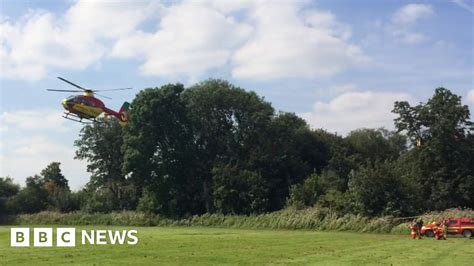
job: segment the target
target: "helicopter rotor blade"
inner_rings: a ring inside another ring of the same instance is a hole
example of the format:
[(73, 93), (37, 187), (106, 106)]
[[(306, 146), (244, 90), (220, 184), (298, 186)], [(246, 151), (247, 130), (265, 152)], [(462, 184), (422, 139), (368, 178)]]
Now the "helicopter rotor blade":
[(87, 95), (87, 93), (91, 93), (104, 98), (111, 99), (113, 99), (109, 97), (104, 95), (98, 94), (95, 92), (106, 91), (110, 91), (129, 90), (133, 88), (120, 88), (114, 89), (96, 90), (88, 89), (80, 86), (72, 82), (61, 77), (57, 77), (58, 79), (71, 85), (82, 90), (83, 91), (75, 90), (62, 90), (48, 89), (48, 91), (52, 91), (71, 92), (82, 92), (84, 91)]
[(71, 85), (80, 89), (85, 90), (83, 91), (87, 90), (87, 89), (80, 86), (72, 82), (60, 77), (56, 77), (59, 79)]
[(51, 89), (47, 89), (47, 91), (51, 91), (62, 92), (82, 92), (84, 91), (78, 90), (63, 90)]
[(95, 95), (108, 99), (113, 99), (109, 97), (104, 95), (98, 94), (94, 92)]
[(105, 91), (114, 91), (125, 90), (129, 90), (134, 88), (118, 88), (116, 89), (112, 89), (98, 90), (93, 90), (94, 92)]

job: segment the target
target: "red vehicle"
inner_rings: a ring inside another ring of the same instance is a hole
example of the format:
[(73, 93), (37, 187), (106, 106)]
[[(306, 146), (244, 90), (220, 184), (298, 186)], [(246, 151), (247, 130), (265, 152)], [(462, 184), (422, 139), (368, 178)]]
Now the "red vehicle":
[[(462, 235), (468, 238), (472, 237), (474, 230), (474, 220), (470, 218), (450, 218), (447, 222), (447, 230), (449, 235)], [(422, 226), (420, 233), (423, 236), (429, 237), (433, 237), (435, 228), (441, 225), (438, 223), (430, 223)]]

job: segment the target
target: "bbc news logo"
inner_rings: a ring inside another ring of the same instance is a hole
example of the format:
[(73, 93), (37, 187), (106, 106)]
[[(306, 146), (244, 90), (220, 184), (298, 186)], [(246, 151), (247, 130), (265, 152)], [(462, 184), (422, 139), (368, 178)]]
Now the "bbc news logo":
[[(29, 247), (32, 239), (33, 247), (53, 247), (53, 239), (56, 247), (75, 247), (79, 240), (79, 239), (76, 239), (76, 228), (55, 228), (55, 235), (52, 228), (33, 228), (33, 234), (30, 234), (31, 232), (30, 228), (11, 228), (10, 234), (11, 240), (11, 247)], [(85, 245), (87, 244), (92, 245), (136, 245), (138, 242), (137, 230), (81, 230), (80, 233), (80, 244)]]

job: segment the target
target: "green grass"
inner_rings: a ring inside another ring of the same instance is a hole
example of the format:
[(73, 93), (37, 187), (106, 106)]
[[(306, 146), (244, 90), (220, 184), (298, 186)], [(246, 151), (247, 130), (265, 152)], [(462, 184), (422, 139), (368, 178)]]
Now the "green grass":
[[(44, 264), (54, 265), (77, 264), (95, 265), (112, 264), (148, 264), (183, 264), (187, 265), (204, 264), (285, 264), (352, 265), (380, 264), (407, 265), (472, 265), (474, 256), (474, 239), (450, 238), (445, 241), (437, 241), (433, 239), (412, 240), (406, 235), (375, 234), (339, 232), (321, 232), (301, 230), (252, 230), (191, 227), (136, 227), (140, 241), (136, 246), (105, 245), (101, 246), (79, 245), (73, 248), (10, 248), (10, 227), (2, 226), (0, 230), (0, 265), (31, 264), (39, 265)], [(131, 229), (131, 227), (86, 226), (77, 229)]]

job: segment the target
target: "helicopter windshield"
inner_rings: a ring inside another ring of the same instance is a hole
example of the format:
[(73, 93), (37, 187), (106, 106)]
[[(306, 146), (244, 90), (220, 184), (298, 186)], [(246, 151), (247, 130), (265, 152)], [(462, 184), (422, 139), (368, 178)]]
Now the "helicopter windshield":
[(66, 98), (67, 103), (68, 102), (73, 103), (78, 103), (79, 101), (78, 96), (76, 95), (72, 95)]

